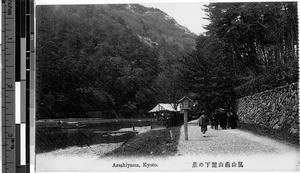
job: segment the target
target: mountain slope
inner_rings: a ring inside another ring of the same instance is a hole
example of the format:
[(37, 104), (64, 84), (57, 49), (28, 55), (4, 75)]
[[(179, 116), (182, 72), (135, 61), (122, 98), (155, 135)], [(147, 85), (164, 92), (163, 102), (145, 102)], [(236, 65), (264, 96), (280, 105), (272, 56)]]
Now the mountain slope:
[(136, 4), (127, 4), (125, 5), (113, 5), (108, 9), (112, 14), (114, 16), (118, 16), (117, 19), (120, 20), (124, 19), (127, 27), (135, 31), (139, 35), (147, 37), (151, 39), (155, 42), (163, 44), (165, 40), (169, 44), (178, 44), (181, 50), (194, 48), (196, 35), (192, 33), (186, 28), (180, 25), (172, 18), (165, 13), (158, 9), (153, 8), (149, 8)]
[(137, 4), (123, 4), (121, 5), (88, 5), (48, 6), (37, 6), (37, 80), (38, 118), (47, 118), (78, 117), (87, 116), (87, 112), (98, 111), (100, 117), (123, 117), (146, 116), (148, 110), (158, 102), (170, 102), (177, 99), (181, 92), (178, 79), (180, 74), (177, 68), (180, 59), (194, 48), (196, 36), (160, 10), (152, 8), (147, 8)]

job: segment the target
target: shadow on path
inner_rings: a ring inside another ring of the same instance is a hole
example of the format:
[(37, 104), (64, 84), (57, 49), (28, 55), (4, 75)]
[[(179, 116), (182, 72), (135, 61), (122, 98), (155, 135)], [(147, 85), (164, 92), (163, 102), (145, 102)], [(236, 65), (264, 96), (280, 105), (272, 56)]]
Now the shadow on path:
[(275, 129), (271, 129), (254, 124), (249, 124), (241, 123), (240, 122), (239, 129), (243, 131), (248, 132), (264, 137), (268, 137), (284, 143), (295, 147), (299, 147), (299, 133), (297, 134), (293, 134), (286, 132), (283, 130)]

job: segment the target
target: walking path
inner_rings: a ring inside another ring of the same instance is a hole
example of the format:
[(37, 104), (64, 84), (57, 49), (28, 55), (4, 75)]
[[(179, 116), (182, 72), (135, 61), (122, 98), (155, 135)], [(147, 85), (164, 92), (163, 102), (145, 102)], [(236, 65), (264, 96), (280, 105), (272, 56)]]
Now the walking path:
[(231, 161), (240, 160), (244, 161), (244, 164), (248, 165), (249, 170), (279, 170), (286, 171), (299, 169), (299, 149), (284, 143), (265, 137), (260, 136), (244, 131), (237, 129), (215, 130), (208, 126), (208, 130), (206, 133), (206, 137), (203, 137), (200, 128), (197, 124), (197, 120), (193, 120), (188, 123), (188, 141), (185, 140), (184, 132), (184, 128), (182, 125), (177, 155), (184, 157), (189, 157), (200, 158), (207, 161), (221, 160), (225, 161), (227, 160)]

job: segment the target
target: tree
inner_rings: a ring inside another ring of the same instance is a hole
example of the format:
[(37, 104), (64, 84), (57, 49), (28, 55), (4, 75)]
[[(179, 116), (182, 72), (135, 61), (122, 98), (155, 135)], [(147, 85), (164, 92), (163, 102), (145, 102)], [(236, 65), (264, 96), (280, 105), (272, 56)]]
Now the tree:
[(219, 39), (208, 36), (200, 35), (197, 40), (196, 50), (182, 60), (182, 69), (183, 77), (186, 83), (186, 91), (189, 92), (195, 93), (194, 99), (198, 101), (202, 109), (212, 110), (216, 108), (224, 107), (228, 107), (232, 106), (232, 100), (234, 100), (233, 80), (232, 75), (231, 64), (226, 63), (225, 56), (222, 52), (223, 47), (223, 43)]
[(263, 2), (261, 3), (211, 3), (206, 6), (207, 18), (211, 23), (205, 27), (209, 31), (204, 35), (200, 35), (197, 39), (196, 51), (191, 52), (189, 56), (185, 56), (181, 61), (182, 65), (181, 69), (186, 83), (186, 91), (194, 93), (198, 101), (203, 109), (212, 109), (222, 107), (228, 108), (234, 106), (234, 100), (237, 98), (236, 91), (238, 87), (239, 93), (255, 94), (248, 91), (255, 88), (255, 92), (258, 92), (285, 84), (286, 82), (297, 81), (298, 71), (297, 61), (298, 57), (298, 43), (294, 38), (298, 38), (298, 33), (294, 32), (298, 29), (297, 22), (297, 3), (291, 2)]
[(297, 19), (297, 3), (291, 2), (263, 2), (261, 3), (212, 3), (205, 7), (208, 14), (208, 18), (211, 22), (206, 28), (209, 30), (207, 35), (215, 36), (224, 41), (229, 47), (235, 58), (243, 68), (246, 68), (253, 73), (257, 75), (271, 66), (285, 64), (291, 61), (295, 63), (298, 58), (298, 42), (293, 39), (299, 37), (295, 31), (298, 30), (296, 23)]
[[(151, 87), (157, 77), (158, 71), (158, 54), (156, 49), (147, 46), (142, 43), (132, 30), (126, 27), (126, 22), (123, 18), (110, 16), (109, 13), (103, 14), (101, 10), (96, 6), (43, 6), (37, 9), (38, 16), (37, 21), (38, 28), (37, 55), (37, 80), (38, 118), (56, 118), (79, 117), (87, 117), (87, 113), (91, 111), (96, 111), (105, 112), (101, 114), (104, 118), (117, 117), (130, 117), (139, 116), (134, 110), (136, 109), (143, 113), (150, 109), (154, 103), (155, 99), (152, 95), (152, 91)], [(57, 13), (61, 15), (53, 15)]]

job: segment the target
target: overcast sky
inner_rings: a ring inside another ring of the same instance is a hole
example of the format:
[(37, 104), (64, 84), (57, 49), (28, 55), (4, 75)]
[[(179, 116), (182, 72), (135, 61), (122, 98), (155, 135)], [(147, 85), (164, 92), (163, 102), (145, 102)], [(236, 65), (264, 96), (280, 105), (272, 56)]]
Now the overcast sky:
[(110, 3), (138, 3), (145, 6), (157, 8), (167, 13), (169, 16), (174, 18), (179, 24), (188, 28), (188, 29), (196, 34), (199, 34), (205, 32), (203, 28), (204, 25), (208, 24), (207, 20), (203, 19), (203, 17), (206, 17), (204, 11), (202, 10), (204, 3), (200, 3), (200, 1), (194, 0), (189, 0), (188, 3), (183, 3), (183, 0), (159, 0), (161, 1), (155, 0), (111, 0), (107, 1), (99, 0), (36, 0), (36, 5), (57, 4), (101, 4), (109, 2)]
[(205, 8), (203, 7), (204, 3), (152, 3), (150, 4), (141, 4), (145, 6), (157, 8), (165, 12), (170, 16), (174, 18), (178, 23), (186, 27), (191, 31), (197, 34), (197, 35), (206, 31), (203, 27), (203, 26), (209, 24), (208, 20), (203, 19), (203, 17), (206, 17), (205, 12), (201, 9)]

